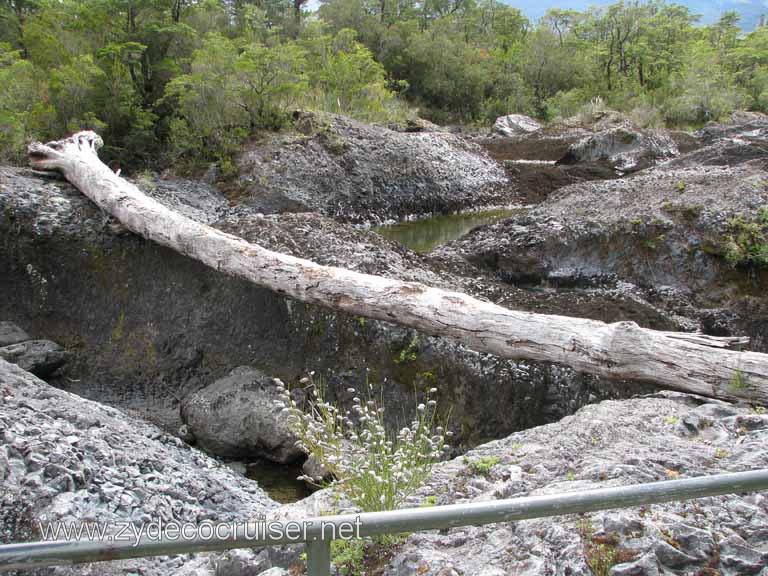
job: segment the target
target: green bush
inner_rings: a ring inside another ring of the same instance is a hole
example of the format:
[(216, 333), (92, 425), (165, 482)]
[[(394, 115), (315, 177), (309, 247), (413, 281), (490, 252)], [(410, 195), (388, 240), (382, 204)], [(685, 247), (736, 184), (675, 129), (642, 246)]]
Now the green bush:
[(475, 474), (479, 474), (485, 476), (489, 474), (493, 467), (500, 463), (501, 459), (498, 457), (492, 456), (488, 456), (470, 462), (469, 465), (470, 470)]
[(25, 158), (25, 145), (29, 140), (42, 138), (49, 132), (49, 128), (55, 121), (55, 113), (50, 105), (44, 103), (44, 89), (40, 77), (31, 62), (22, 59), (19, 51), (12, 50), (9, 45), (0, 43), (0, 162), (21, 163)]
[(400, 123), (414, 114), (410, 106), (420, 107), (424, 117), (440, 123), (489, 124), (504, 114), (521, 113), (548, 119), (574, 116), (599, 95), (607, 107), (625, 112), (640, 126), (698, 126), (742, 108), (768, 111), (768, 27), (762, 26), (747, 34), (740, 32), (737, 13), (727, 12), (714, 24), (701, 27), (689, 9), (680, 4), (617, 2), (583, 11), (552, 9), (534, 24), (518, 10), (497, 1), (403, 3), (326, 0), (311, 18), (287, 0), (267, 0), (255, 3), (214, 0), (187, 2), (101, 0), (97, 2), (0, 1), (0, 161), (21, 163), (26, 140), (57, 138), (70, 131), (93, 127), (105, 137), (104, 159), (118, 161), (125, 169), (162, 168), (177, 162), (199, 165), (217, 160), (224, 171), (234, 171), (233, 155), (254, 132), (284, 128), (294, 107), (343, 114), (369, 122)]
[(728, 220), (728, 233), (725, 242), (725, 258), (733, 267), (754, 268), (768, 268), (768, 207), (759, 208), (756, 219), (749, 221), (741, 217), (735, 217)]
[(331, 551), (334, 566), (338, 569), (341, 576), (356, 576), (364, 573), (364, 563), (366, 542), (363, 540), (335, 540), (331, 542)]
[(275, 46), (267, 46), (257, 43), (241, 45), (218, 34), (209, 34), (204, 40), (202, 47), (193, 53), (190, 73), (175, 77), (166, 87), (165, 100), (176, 103), (176, 117), (169, 122), (170, 159), (177, 160), (184, 158), (216, 160), (223, 166), (231, 165), (231, 156), (237, 151), (243, 140), (256, 131), (278, 129), (286, 125), (293, 110), (300, 107), (344, 114), (366, 120), (384, 120), (403, 115), (394, 95), (386, 89), (383, 69), (364, 46), (354, 40), (355, 32), (344, 29), (335, 36), (319, 36), (300, 44), (288, 42)]
[(545, 113), (545, 117), (550, 120), (558, 118), (569, 118), (574, 116), (581, 111), (584, 105), (590, 101), (581, 89), (572, 89), (568, 91), (561, 91), (545, 101), (544, 105)]
[(282, 387), (285, 409), (291, 426), (305, 452), (314, 456), (335, 477), (335, 485), (345, 493), (353, 503), (363, 511), (395, 510), (422, 484), (447, 447), (444, 443), (445, 435), (441, 427), (436, 426), (436, 401), (432, 398), (437, 391), (434, 387), (425, 393), (426, 400), (416, 406), (416, 416), (409, 426), (403, 428), (396, 434), (388, 433), (384, 421), (384, 409), (380, 402), (373, 398), (373, 390), (369, 384), (370, 399), (364, 402), (358, 397), (354, 397), (352, 409), (346, 412), (326, 401), (324, 385), (320, 382), (316, 384), (309, 381), (314, 398), (304, 411), (296, 403), (286, 389)]
[(746, 103), (746, 99), (743, 90), (736, 86), (726, 67), (720, 65), (715, 50), (700, 44), (690, 56), (684, 69), (672, 78), (671, 92), (664, 106), (664, 116), (667, 124), (679, 126), (698, 126), (710, 121), (723, 118)]
[(370, 50), (356, 40), (356, 31), (349, 29), (342, 29), (335, 36), (321, 35), (302, 42), (308, 54), (310, 92), (304, 102), (305, 106), (327, 112), (343, 114), (366, 121), (388, 121), (405, 119), (406, 109), (393, 93), (387, 87), (386, 75), (383, 66), (375, 60)]
[(84, 55), (74, 59), (69, 63), (52, 70), (49, 80), (51, 100), (57, 112), (63, 132), (74, 132), (85, 129), (89, 129), (101, 132), (106, 127), (106, 123), (99, 117), (100, 112), (106, 111), (106, 107), (102, 107), (99, 98), (99, 88), (104, 84), (105, 74), (91, 55)]
[(205, 39), (201, 48), (193, 53), (190, 73), (176, 77), (166, 87), (165, 99), (176, 103), (177, 115), (169, 124), (170, 147), (173, 160), (186, 157), (219, 161), (226, 168), (243, 140), (255, 130), (280, 128), (287, 120), (289, 111), (307, 87), (305, 71), (307, 64), (303, 50), (293, 44), (271, 48), (254, 43), (239, 48), (234, 42), (217, 34), (210, 34)]
[(425, 114), (434, 121), (445, 122), (455, 118), (467, 121), (478, 118), (482, 114), (485, 98), (491, 79), (489, 75), (490, 59), (474, 46), (449, 36), (447, 32), (443, 34), (433, 33), (412, 36), (402, 56), (401, 65), (410, 87), (409, 92), (417, 101), (425, 106)]

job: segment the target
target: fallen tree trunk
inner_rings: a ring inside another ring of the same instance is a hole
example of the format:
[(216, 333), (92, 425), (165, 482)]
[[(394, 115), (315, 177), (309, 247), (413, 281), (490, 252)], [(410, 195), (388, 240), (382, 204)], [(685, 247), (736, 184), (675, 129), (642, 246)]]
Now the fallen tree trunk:
[(67, 139), (47, 144), (33, 143), (29, 149), (31, 166), (46, 170), (58, 170), (87, 197), (131, 231), (220, 270), (304, 302), (412, 327), (424, 333), (452, 337), (473, 349), (507, 358), (561, 363), (576, 370), (613, 379), (626, 379), (653, 383), (661, 387), (716, 397), (768, 404), (768, 354), (727, 350), (733, 342), (746, 343), (746, 339), (716, 338), (698, 334), (661, 332), (639, 327), (633, 322), (606, 323), (587, 319), (515, 311), (459, 293), (318, 264), (300, 258), (277, 253), (182, 216), (143, 194), (139, 189), (111, 171), (96, 155), (102, 141), (94, 132), (81, 132)]

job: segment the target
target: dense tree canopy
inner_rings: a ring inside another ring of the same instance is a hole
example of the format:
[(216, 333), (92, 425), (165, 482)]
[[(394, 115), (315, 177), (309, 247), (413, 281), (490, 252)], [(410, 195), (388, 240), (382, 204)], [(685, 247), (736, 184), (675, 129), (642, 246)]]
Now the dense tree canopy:
[(621, 2), (587, 11), (552, 10), (536, 24), (528, 21), (517, 9), (496, 0), (323, 0), (317, 13), (305, 12), (303, 0), (0, 0), (0, 161), (17, 162), (28, 139), (57, 137), (77, 129), (92, 128), (104, 134), (109, 160), (128, 168), (158, 167), (180, 162), (220, 161), (225, 167), (242, 141), (260, 131), (286, 126), (295, 107), (342, 113), (369, 121), (395, 122), (414, 112), (438, 122), (487, 123), (503, 113), (521, 112), (547, 119), (575, 114), (596, 99), (631, 114), (639, 123), (696, 126), (740, 108), (768, 111), (768, 26), (742, 34), (736, 13), (727, 12), (712, 26), (698, 26), (696, 16), (683, 6), (659, 2)]

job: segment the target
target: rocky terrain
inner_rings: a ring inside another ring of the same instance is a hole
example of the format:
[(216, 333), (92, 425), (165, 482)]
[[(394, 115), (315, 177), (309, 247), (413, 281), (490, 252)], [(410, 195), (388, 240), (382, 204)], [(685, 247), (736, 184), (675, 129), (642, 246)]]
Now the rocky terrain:
[[(17, 542), (40, 538), (41, 523), (54, 522), (75, 525), (91, 522), (112, 523), (117, 530), (119, 522), (141, 523), (159, 519), (183, 523), (243, 521), (263, 514), (277, 506), (255, 483), (247, 480), (219, 462), (154, 426), (121, 411), (52, 387), (18, 367), (0, 359), (0, 542)], [(138, 562), (149, 573), (166, 574), (183, 565), (183, 557)], [(107, 564), (98, 566), (105, 573), (122, 573), (125, 566)], [(62, 572), (81, 573), (71, 568)]]
[(464, 209), (507, 204), (513, 200), (515, 194), (503, 169), (484, 154), (480, 148), (455, 135), (437, 131), (401, 132), (366, 125), (340, 116), (296, 113), (295, 132), (270, 136), (243, 152), (238, 161), (239, 180), (227, 191), (230, 197), (263, 213), (300, 212), (318, 212), (348, 222), (377, 222), (433, 213), (449, 213)]
[[(439, 504), (474, 502), (699, 476), (721, 472), (767, 468), (768, 415), (743, 407), (682, 394), (664, 393), (646, 397), (590, 405), (556, 423), (520, 432), (485, 445), (437, 468), (421, 496)], [(451, 530), (448, 534), (424, 533), (411, 536), (384, 573), (399, 576), (422, 574), (528, 575), (607, 574), (614, 576), (678, 574), (715, 575), (765, 575), (768, 564), (768, 498), (764, 493), (704, 498), (692, 501), (601, 512), (591, 514)]]
[(660, 160), (671, 158), (699, 146), (699, 141), (684, 133), (641, 129), (623, 115), (610, 111), (596, 111), (588, 122), (579, 118), (558, 120), (543, 127), (518, 115), (499, 118), (491, 135), (482, 135), (473, 139), (493, 158), (504, 166), (514, 189), (524, 203), (538, 203), (554, 191), (567, 185), (589, 181), (614, 179), (650, 167)]
[[(266, 512), (270, 517), (293, 518), (339, 511), (338, 501), (321, 492), (304, 503), (279, 509), (252, 483), (174, 437), (116, 410), (53, 388), (23, 370), (0, 360), (2, 449), (0, 456), (3, 540), (22, 541), (39, 534), (39, 522), (139, 521), (157, 517), (184, 522), (243, 520)], [(756, 469), (768, 466), (766, 443), (768, 416), (758, 410), (683, 394), (661, 393), (652, 396), (590, 405), (556, 423), (523, 431), (484, 445), (436, 468), (429, 482), (412, 499), (410, 505), (474, 502), (696, 476), (717, 472)], [(768, 533), (768, 499), (762, 494), (726, 496), (559, 518), (556, 523), (543, 519), (412, 535), (393, 550), (394, 556), (381, 573), (388, 575), (433, 574), (591, 574), (601, 566), (612, 575), (717, 573), (725, 575), (762, 574), (768, 560), (764, 546)], [(89, 574), (123, 573), (220, 575), (251, 574), (286, 575), (286, 568), (298, 561), (298, 552), (285, 549), (272, 551), (243, 551), (186, 558), (174, 557), (91, 565)], [(57, 569), (58, 574), (81, 573), (77, 568)]]
[(26, 370), (38, 376), (44, 377), (52, 375), (67, 362), (68, 352), (54, 342), (47, 340), (34, 340), (24, 331), (12, 323), (3, 321), (0, 325), (0, 358), (17, 365)]
[[(273, 377), (295, 384), (312, 370), (327, 383), (330, 397), (347, 407), (368, 381), (380, 390), (392, 427), (408, 419), (414, 387), (435, 387), (440, 408), (450, 410), (455, 453), (469, 452), (441, 465), (412, 505), (482, 500), (766, 467), (765, 435), (768, 419), (761, 409), (670, 393), (636, 382), (607, 382), (552, 363), (512, 362), (390, 324), (308, 306), (219, 273), (128, 233), (60, 178), (25, 169), (0, 166), (0, 320), (0, 350), (0, 487), (4, 492), (0, 519), (5, 541), (34, 538), (37, 518), (142, 520), (164, 514), (190, 521), (240, 519), (266, 511), (281, 516), (327, 513), (339, 504), (325, 491), (287, 508), (280, 508), (256, 486), (215, 458), (285, 462), (301, 459), (279, 415)], [(492, 135), (457, 135), (429, 125), (413, 125), (407, 133), (369, 126), (340, 117), (298, 114), (294, 130), (252, 142), (239, 159), (239, 179), (223, 187), (171, 178), (142, 177), (136, 182), (145, 193), (194, 219), (278, 251), (345, 268), (458, 290), (511, 308), (613, 321), (632, 320), (650, 328), (751, 336), (751, 349), (768, 352), (767, 272), (754, 259), (765, 236), (760, 209), (768, 205), (768, 118), (746, 113), (688, 135), (642, 130), (620, 115), (606, 111), (587, 122), (571, 119), (542, 127), (525, 118), (507, 118)], [(768, 506), (763, 495), (726, 497), (568, 518), (412, 535), (378, 571), (390, 575), (517, 574), (765, 574)], [(511, 203), (526, 203), (529, 207), (426, 254), (417, 254), (363, 227), (350, 225)], [(296, 549), (271, 552), (248, 551), (99, 565), (88, 573), (259, 574), (279, 575), (299, 558)]]
[[(752, 124), (733, 136), (713, 141), (701, 148), (619, 180), (586, 182), (565, 186), (528, 211), (494, 225), (482, 227), (451, 244), (438, 248), (436, 256), (448, 261), (465, 260), (515, 286), (569, 288), (616, 286), (627, 282), (639, 287), (649, 301), (695, 321), (700, 329), (713, 334), (745, 333), (752, 337), (754, 350), (765, 350), (766, 318), (765, 299), (768, 277), (765, 267), (751, 266), (749, 261), (732, 261), (758, 246), (768, 227), (761, 212), (768, 204), (768, 149)], [(757, 226), (756, 239), (745, 235), (750, 226)], [(713, 128), (703, 129), (701, 139), (708, 141)]]
[[(312, 369), (324, 375), (333, 391), (387, 381), (386, 395), (395, 406), (412, 394), (414, 384), (440, 387), (443, 406), (452, 406), (458, 442), (470, 444), (563, 416), (592, 398), (635, 390), (637, 385), (603, 383), (560, 366), (526, 362), (513, 362), (474, 352), (444, 339), (423, 336), (396, 326), (314, 308), (220, 274), (186, 258), (126, 233), (114, 226), (78, 192), (65, 183), (21, 169), (0, 168), (0, 266), (9, 297), (0, 301), (0, 316), (63, 345), (72, 355), (65, 371), (51, 381), (58, 386), (89, 398), (130, 409), (175, 433), (182, 424), (179, 409), (184, 399), (240, 366), (251, 366), (292, 383)], [(459, 289), (514, 307), (615, 320), (630, 318), (643, 325), (670, 329), (679, 326), (675, 318), (646, 303), (628, 287), (586, 294), (533, 294), (482, 275), (464, 262), (445, 264), (413, 253), (369, 231), (356, 229), (316, 214), (260, 215), (247, 206), (227, 207), (225, 199), (212, 188), (184, 181), (138, 182), (148, 194), (184, 213), (272, 249), (355, 270)]]

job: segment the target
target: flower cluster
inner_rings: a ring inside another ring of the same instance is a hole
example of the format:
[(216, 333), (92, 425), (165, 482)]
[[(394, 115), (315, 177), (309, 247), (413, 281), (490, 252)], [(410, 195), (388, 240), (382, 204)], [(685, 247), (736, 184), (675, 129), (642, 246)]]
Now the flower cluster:
[[(449, 448), (444, 439), (451, 434), (436, 424), (436, 388), (431, 388), (424, 392), (424, 401), (416, 406), (414, 420), (396, 433), (389, 433), (384, 423), (384, 407), (374, 398), (372, 386), (368, 386), (368, 398), (364, 400), (357, 396), (353, 397), (351, 409), (345, 411), (326, 401), (323, 383), (315, 383), (310, 377), (300, 381), (315, 398), (302, 410), (282, 383), (278, 385), (290, 426), (299, 439), (298, 444), (306, 453), (311, 454), (329, 471), (338, 485), (354, 504), (364, 511), (395, 510), (411, 494), (423, 484), (433, 466)], [(349, 394), (356, 394), (355, 388), (348, 388)], [(318, 479), (301, 478), (313, 482)]]

